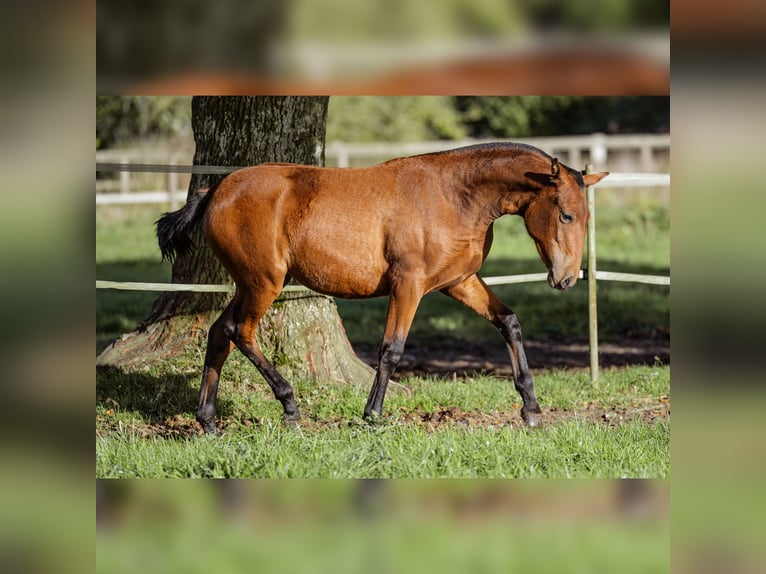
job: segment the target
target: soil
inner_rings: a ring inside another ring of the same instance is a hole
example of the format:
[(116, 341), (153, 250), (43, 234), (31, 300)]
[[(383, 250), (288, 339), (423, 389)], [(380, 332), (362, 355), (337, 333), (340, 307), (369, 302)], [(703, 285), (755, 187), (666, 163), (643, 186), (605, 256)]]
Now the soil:
[[(385, 424), (394, 423), (421, 426), (428, 432), (434, 432), (447, 427), (497, 429), (508, 427), (518, 429), (524, 426), (519, 410), (483, 412), (477, 411), (464, 411), (456, 406), (429, 411), (419, 409), (385, 414)], [(648, 398), (627, 407), (613, 407), (605, 408), (597, 404), (586, 404), (571, 410), (555, 408), (543, 409), (544, 425), (551, 426), (565, 421), (578, 420), (600, 424), (612, 428), (631, 420), (639, 420), (650, 425), (670, 417), (670, 403), (668, 398), (663, 397), (658, 400)], [(184, 438), (204, 434), (196, 421), (178, 414), (156, 424), (133, 423), (129, 428), (142, 438)], [(315, 430), (358, 426), (368, 424), (357, 417), (347, 419), (335, 418), (319, 420), (304, 418), (300, 423), (301, 428)], [(263, 425), (266, 421), (247, 419), (241, 422), (233, 419), (225, 419), (218, 423), (219, 430), (225, 432), (228, 428), (235, 429), (241, 425), (248, 427)]]

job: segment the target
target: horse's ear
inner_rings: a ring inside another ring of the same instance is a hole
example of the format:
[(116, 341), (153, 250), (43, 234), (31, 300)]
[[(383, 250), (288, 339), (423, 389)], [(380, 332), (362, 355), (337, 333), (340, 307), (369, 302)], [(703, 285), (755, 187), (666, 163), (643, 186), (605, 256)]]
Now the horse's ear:
[(583, 175), (583, 179), (585, 187), (594, 185), (600, 181), (610, 173), (608, 172), (601, 172), (588, 174)]
[(553, 158), (552, 160), (551, 167), (551, 173), (554, 178), (558, 178), (560, 170), (560, 166), (557, 158)]

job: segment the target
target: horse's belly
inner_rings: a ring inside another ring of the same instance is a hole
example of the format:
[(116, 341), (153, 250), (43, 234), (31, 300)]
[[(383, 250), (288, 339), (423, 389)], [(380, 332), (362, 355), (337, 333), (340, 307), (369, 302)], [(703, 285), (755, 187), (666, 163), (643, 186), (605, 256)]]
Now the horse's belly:
[(373, 254), (365, 250), (355, 250), (344, 254), (325, 245), (300, 250), (293, 254), (289, 274), (302, 284), (318, 292), (341, 298), (362, 298), (373, 297), (387, 294), (389, 285), (385, 275), (385, 268)]

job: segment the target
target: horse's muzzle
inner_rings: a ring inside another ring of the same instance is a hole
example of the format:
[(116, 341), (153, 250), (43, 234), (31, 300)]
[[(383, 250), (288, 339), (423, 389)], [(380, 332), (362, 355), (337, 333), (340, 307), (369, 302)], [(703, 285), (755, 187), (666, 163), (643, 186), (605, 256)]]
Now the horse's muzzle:
[(568, 275), (559, 281), (557, 282), (554, 278), (551, 270), (548, 275), (547, 280), (549, 286), (558, 290), (564, 290), (568, 289), (574, 285), (576, 281), (576, 277), (572, 275)]

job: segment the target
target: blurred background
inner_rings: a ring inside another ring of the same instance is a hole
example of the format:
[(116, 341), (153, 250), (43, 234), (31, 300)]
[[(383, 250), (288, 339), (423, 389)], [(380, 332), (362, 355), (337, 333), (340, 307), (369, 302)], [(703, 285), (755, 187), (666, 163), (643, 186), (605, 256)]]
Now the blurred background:
[(591, 0), (575, 4), (559, 0), (462, 0), (409, 2), (384, 0), (360, 3), (347, 0), (291, 0), (286, 2), (227, 0), (212, 3), (193, 1), (170, 5), (151, 2), (124, 3), (116, 0), (99, 2), (97, 40), (99, 93), (224, 93), (443, 94), (447, 93), (544, 94), (665, 94), (669, 88), (669, 4), (661, 0)]
[(648, 573), (669, 571), (669, 494), (667, 481), (563, 481), (297, 480), (97, 481), (97, 538), (96, 571), (104, 574), (127, 572), (235, 572), (254, 569), (271, 572), (353, 573), (363, 571), (387, 573), (444, 572), (537, 572)]
[[(96, 15), (108, 9), (105, 2), (66, 1), (13, 4), (3, 22), (2, 152), (4, 209), (0, 210), (3, 275), (3, 357), (7, 376), (3, 391), (6, 403), (4, 454), (12, 460), (2, 473), (3, 563), (11, 570), (42, 571), (41, 562), (60, 571), (81, 572), (92, 563), (93, 499), (91, 434), (93, 383), (92, 358), (92, 241), (83, 230), (92, 226), (92, 139), (96, 121), (92, 108), (93, 87), (98, 83), (97, 93), (136, 93), (147, 75), (96, 65)], [(766, 89), (763, 72), (764, 3), (756, 0), (695, 2), (675, 0), (669, 8), (673, 27), (673, 265), (674, 389), (677, 407), (673, 433), (673, 571), (702, 572), (761, 572), (765, 565), (762, 540), (766, 503), (761, 482), (764, 470), (763, 376), (760, 334), (763, 321), (763, 257), (758, 220), (765, 203), (760, 189)], [(218, 84), (175, 83), (172, 91), (168, 72), (153, 78), (170, 95), (202, 93)], [(444, 82), (447, 93), (478, 94), (469, 84)], [(623, 74), (620, 84), (601, 94), (627, 94), (636, 89)], [(584, 43), (596, 36), (590, 32), (579, 34)], [(595, 8), (584, 9), (585, 18), (594, 18)], [(157, 4), (145, 2), (146, 15)], [(399, 93), (413, 93), (402, 83)], [(572, 9), (591, 5), (578, 1)], [(543, 93), (533, 87), (523, 93)], [(362, 46), (359, 40), (348, 51)]]

